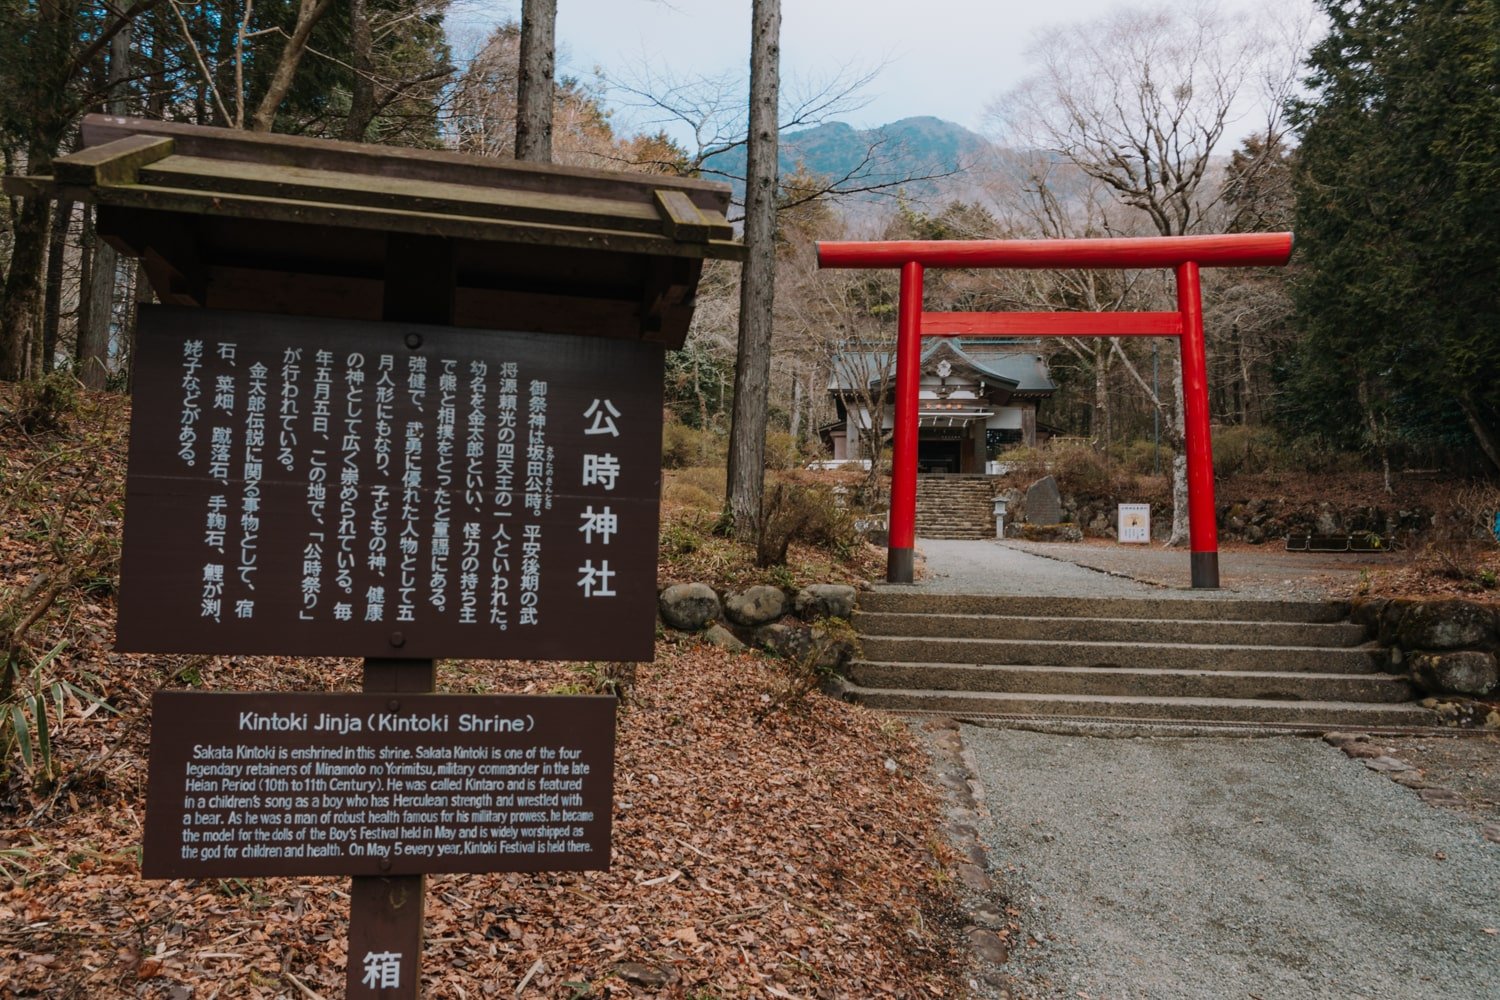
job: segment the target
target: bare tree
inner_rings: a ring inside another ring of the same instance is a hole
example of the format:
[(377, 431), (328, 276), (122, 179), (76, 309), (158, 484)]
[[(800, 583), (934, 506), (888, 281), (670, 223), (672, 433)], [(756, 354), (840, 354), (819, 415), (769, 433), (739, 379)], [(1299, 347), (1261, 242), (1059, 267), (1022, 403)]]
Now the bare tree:
[[(1034, 149), (999, 152), (999, 168), (989, 182), (992, 195), (1007, 212), (1008, 225), (1021, 233), (1059, 239), (1134, 235), (1132, 213), (1114, 204), (1105, 186), (1070, 163), (1051, 154)], [(1095, 312), (1123, 310), (1150, 294), (1143, 273), (1106, 270), (1065, 270), (1061, 271), (1020, 271), (995, 275), (1016, 308)], [(1118, 337), (1100, 338), (1062, 337), (1053, 342), (1088, 368), (1094, 382), (1090, 433), (1096, 447), (1103, 448), (1113, 439), (1109, 381), (1117, 363), (1131, 370), (1135, 364)], [(1154, 394), (1147, 393), (1154, 405), (1159, 405)]]
[(287, 37), (266, 91), (251, 120), (251, 127), (253, 131), (270, 132), (274, 123), (277, 109), (292, 87), (298, 66), (308, 50), (308, 43), (313, 30), (329, 9), (332, 0), (299, 0), (298, 10), (292, 33)]
[[(449, 130), (457, 150), (488, 156), (511, 156), (516, 147), (519, 79), (521, 71), (521, 26), (512, 20), (495, 26), (455, 81), (447, 105)], [(572, 166), (674, 173), (684, 169), (682, 152), (661, 134), (618, 138), (597, 90), (575, 80), (565, 80), (553, 87), (551, 162)]]
[[(606, 80), (610, 90), (623, 96), (621, 103), (640, 112), (645, 128), (685, 128), (690, 136), (684, 169), (710, 180), (743, 181), (736, 152), (748, 148), (743, 77), (733, 73), (682, 78), (651, 68), (638, 68)], [(795, 192), (779, 191), (778, 212), (809, 203), (865, 195), (896, 196), (909, 186), (959, 175), (972, 165), (967, 163), (929, 163), (913, 168), (911, 154), (899, 140), (873, 129), (858, 160), (838, 174), (815, 175), (818, 184), (801, 187)], [(878, 75), (879, 67), (868, 70), (846, 67), (823, 77), (782, 86), (780, 94), (778, 153), (796, 148), (785, 139), (794, 130), (808, 128), (857, 112), (867, 102), (860, 94)], [(744, 221), (731, 213), (730, 222)]]
[[(70, 0), (50, 0), (19, 13), (0, 50), (0, 81), (7, 88), (0, 105), (10, 120), (7, 124), (6, 172), (17, 169), (21, 152), (28, 173), (45, 173), (81, 109), (94, 105), (104, 94), (90, 70), (116, 35), (163, 0), (141, 0), (124, 12), (115, 7), (112, 17), (85, 17), (96, 8)], [(52, 210), (45, 198), (25, 197), (11, 203), (11, 251), (0, 297), (0, 379), (19, 380), (38, 374), (45, 270)]]
[[(350, 65), (353, 71), (349, 112), (343, 132), (343, 138), (353, 141), (362, 141), (375, 114), (376, 103), (373, 70), (374, 38), (368, 0), (350, 0)], [(237, 69), (242, 63), (242, 58), (237, 60)], [(243, 26), (239, 37), (243, 39)]]
[[(830, 394), (846, 419), (851, 459), (870, 460), (864, 491), (870, 503), (878, 496), (889, 406), (895, 366), (895, 322), (886, 305), (896, 297), (896, 280), (889, 272), (821, 271), (816, 264), (815, 240), (847, 238), (844, 222), (831, 211), (811, 211), (805, 206), (782, 217), (783, 230), (789, 231), (778, 266), (776, 312), (778, 329), (784, 334), (777, 346), (774, 368), (790, 380), (795, 415), (798, 389), (806, 380), (805, 405), (810, 412), (828, 408)], [(799, 172), (786, 182), (794, 189), (816, 181)], [(825, 392), (817, 392), (820, 381)]]
[(727, 477), (728, 508), (736, 537), (749, 540), (758, 537), (764, 482), (765, 434), (768, 403), (776, 260), (775, 236), (778, 169), (778, 112), (780, 0), (753, 0), (746, 203), (744, 239), (748, 254), (742, 270), (738, 346)]
[[(1267, 78), (1268, 41), (1247, 18), (1223, 16), (1214, 6), (1198, 3), (1179, 8), (1120, 9), (1101, 19), (1050, 31), (1041, 36), (1031, 52), (1041, 67), (1030, 79), (992, 105), (991, 116), (1007, 146), (1043, 150), (1068, 162), (1111, 190), (1120, 203), (1144, 213), (1160, 236), (1182, 235), (1197, 230), (1219, 193), (1204, 182), (1213, 155), (1249, 85)], [(1167, 424), (1175, 453), (1173, 468), (1173, 524), (1170, 545), (1187, 540), (1187, 482), (1179, 352), (1168, 349), (1168, 378), (1173, 387), (1173, 404)]]

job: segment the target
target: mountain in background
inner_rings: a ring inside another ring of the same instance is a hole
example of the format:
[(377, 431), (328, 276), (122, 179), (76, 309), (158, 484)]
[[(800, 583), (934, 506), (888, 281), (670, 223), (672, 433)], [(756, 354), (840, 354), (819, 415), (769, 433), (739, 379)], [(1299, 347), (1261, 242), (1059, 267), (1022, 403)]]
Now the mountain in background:
[[(991, 146), (983, 137), (957, 124), (929, 116), (917, 116), (862, 131), (837, 121), (781, 135), (779, 147), (779, 170), (782, 178), (794, 173), (800, 164), (810, 171), (835, 181), (848, 177), (839, 187), (860, 188), (899, 182), (902, 189), (914, 199), (937, 198), (963, 183), (963, 177), (950, 176), (967, 170), (987, 155)], [(704, 162), (706, 179), (730, 180), (736, 202), (743, 202), (746, 149), (741, 146), (708, 156)], [(894, 187), (883, 193), (894, 195)]]

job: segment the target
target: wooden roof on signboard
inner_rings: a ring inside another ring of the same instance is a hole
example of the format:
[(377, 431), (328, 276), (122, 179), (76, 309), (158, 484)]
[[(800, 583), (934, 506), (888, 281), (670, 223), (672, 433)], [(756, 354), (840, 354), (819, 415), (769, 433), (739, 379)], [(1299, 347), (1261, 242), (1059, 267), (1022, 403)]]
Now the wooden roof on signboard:
[(705, 258), (744, 259), (726, 218), (729, 186), (690, 179), (532, 164), (440, 151), (398, 148), (96, 115), (84, 119), (82, 150), (56, 159), (51, 175), (5, 178), (7, 192), (97, 203), (99, 232), (126, 253), (141, 256), (163, 302), (346, 318), (379, 318), (391, 241), (427, 240), (451, 253), (454, 325), (640, 337), (677, 346), (686, 334), (694, 290)]

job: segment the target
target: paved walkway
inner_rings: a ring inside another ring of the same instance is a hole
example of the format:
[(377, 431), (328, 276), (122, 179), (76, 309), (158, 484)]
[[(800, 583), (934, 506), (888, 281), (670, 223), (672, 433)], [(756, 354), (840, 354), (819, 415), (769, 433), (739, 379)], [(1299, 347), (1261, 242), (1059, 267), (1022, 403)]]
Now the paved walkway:
[(1220, 591), (1191, 590), (1188, 550), (1092, 543), (1034, 543), (1014, 541), (917, 539), (917, 550), (925, 559), (925, 574), (918, 582), (923, 588), (960, 593), (1087, 597), (1138, 596), (1213, 599), (1226, 596), (1257, 599), (1316, 599), (1348, 595), (1363, 570), (1388, 567), (1398, 555), (1289, 553), (1274, 547), (1238, 548), (1220, 553)]
[(1082, 567), (1069, 562), (1029, 554), (1008, 541), (926, 540), (918, 539), (917, 550), (924, 558), (918, 585), (925, 589), (955, 593), (1084, 597), (1162, 597), (1162, 588)]
[(1416, 795), (1319, 741), (1288, 739), (1111, 740), (965, 727), (962, 733), (990, 815), (981, 830), (1000, 891), (1021, 912), (1024, 932), (1006, 967), (1021, 997), (1129, 1000), (1446, 1000), (1500, 996), (1500, 848), (1481, 839), (1477, 823), (1423, 803)]

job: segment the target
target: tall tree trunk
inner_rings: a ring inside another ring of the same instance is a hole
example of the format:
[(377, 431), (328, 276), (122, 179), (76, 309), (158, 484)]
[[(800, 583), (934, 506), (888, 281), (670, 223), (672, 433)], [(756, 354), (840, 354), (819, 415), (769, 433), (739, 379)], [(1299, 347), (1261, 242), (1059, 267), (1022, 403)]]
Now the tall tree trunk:
[(1459, 404), (1478, 443), (1495, 470), (1500, 471), (1500, 441), (1494, 432), (1481, 417), (1470, 393), (1464, 392), (1458, 395)]
[(366, 141), (368, 129), (374, 117), (376, 106), (372, 73), (373, 59), (373, 37), (367, 0), (350, 0), (351, 46), (350, 63), (353, 70), (353, 79), (350, 108), (343, 132), (343, 138), (353, 141)]
[(737, 359), (728, 466), (728, 501), (735, 537), (748, 540), (758, 536), (764, 481), (764, 462), (775, 280), (775, 201), (778, 176), (778, 119), (780, 0), (753, 0), (752, 37), (744, 231), (747, 258), (742, 270)]
[(74, 202), (59, 199), (54, 206), (50, 235), (43, 309), (43, 323), (41, 341), (41, 374), (47, 374), (53, 370), (61, 317), (61, 305), (66, 242)]
[(77, 365), (85, 330), (89, 328), (91, 301), (87, 291), (93, 286), (92, 271), (95, 260), (95, 247), (94, 214), (91, 206), (83, 204), (81, 215), (80, 238), (80, 262), (79, 295), (75, 325), (72, 356), (75, 370)]
[[(82, 385), (93, 390), (103, 389), (107, 380), (110, 330), (113, 322), (113, 306), (118, 268), (118, 255), (113, 246), (96, 238), (89, 285), (83, 290), (88, 300), (87, 323), (78, 330), (77, 376)], [(124, 115), (127, 107), (124, 83), (129, 77), (131, 25), (128, 20), (124, 27), (111, 39), (109, 66), (110, 97), (106, 107), (111, 114)]]
[(519, 59), (515, 158), (520, 161), (547, 163), (552, 162), (552, 144), (555, 48), (555, 32), (557, 0), (524, 0)]
[(799, 436), (801, 425), (803, 402), (803, 386), (801, 380), (794, 371), (792, 378), (792, 396), (789, 427), (789, 433), (794, 445), (800, 445)]
[(81, 303), (76, 356), (76, 374), (81, 384), (89, 389), (98, 390), (104, 387), (107, 377), (107, 360), (110, 330), (113, 319), (113, 298), (118, 267), (118, 255), (114, 248), (98, 236), (96, 231), (88, 284), (83, 288), (86, 307)]
[(36, 333), (42, 298), (40, 285), (46, 256), (49, 207), (44, 199), (24, 198), (14, 221), (11, 263), (6, 276), (3, 305), (0, 309), (0, 379), (15, 381), (23, 380), (31, 376), (32, 340)]
[(1164, 422), (1168, 441), (1173, 450), (1172, 479), (1173, 512), (1171, 533), (1166, 545), (1179, 546), (1189, 542), (1189, 518), (1187, 464), (1185, 442), (1185, 412), (1183, 395), (1181, 353), (1178, 339), (1169, 341), (1166, 351), (1167, 377), (1172, 387), (1172, 407)]
[(1241, 422), (1248, 426), (1255, 422), (1253, 408), (1254, 395), (1251, 382), (1252, 376), (1248, 335), (1237, 326), (1236, 331), (1236, 340), (1239, 374), (1238, 400)]
[[(15, 106), (25, 110), (26, 157), (28, 174), (45, 174), (56, 152), (67, 125), (66, 90), (72, 58), (71, 39), (67, 26), (76, 12), (75, 6), (52, 0), (42, 0), (37, 5), (34, 30), (18, 52), (22, 70), (16, 80)], [(45, 198), (23, 198), (13, 219), (11, 256), (0, 301), (0, 379), (18, 381), (32, 376), (41, 328), (43, 301), (42, 285), (48, 248), (50, 205)]]
[(1109, 342), (1102, 338), (1096, 338), (1092, 348), (1094, 372), (1094, 400), (1091, 426), (1093, 441), (1096, 448), (1102, 451), (1107, 448), (1110, 442), (1110, 420), (1108, 390), (1109, 352)]

